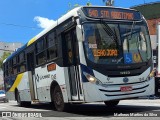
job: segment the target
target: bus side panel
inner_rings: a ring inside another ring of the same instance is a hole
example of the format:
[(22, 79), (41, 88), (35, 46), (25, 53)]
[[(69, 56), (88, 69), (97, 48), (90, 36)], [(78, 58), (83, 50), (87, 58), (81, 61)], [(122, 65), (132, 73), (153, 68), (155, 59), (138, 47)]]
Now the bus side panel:
[(44, 66), (41, 66), (35, 69), (35, 85), (34, 85), (36, 88), (37, 94), (39, 101), (44, 101), (42, 102), (47, 101), (50, 99), (50, 91), (49, 84), (48, 82), (50, 78), (51, 80), (51, 73), (47, 71), (47, 65), (42, 65)]
[(68, 79), (68, 75), (67, 72), (63, 72), (68, 70), (66, 69), (68, 68), (60, 67), (57, 65), (56, 66), (56, 73), (54, 74), (52, 74), (52, 79), (49, 80), (49, 85), (51, 85), (52, 81), (55, 80), (57, 82), (61, 89), (63, 97), (64, 102), (68, 103), (66, 102), (68, 102), (68, 97), (66, 83), (66, 79)]
[[(6, 97), (10, 100), (15, 100), (15, 89), (17, 88), (20, 94), (21, 100), (24, 101), (31, 101), (30, 91), (28, 81), (28, 72), (24, 72), (26, 73), (21, 73), (15, 76), (10, 76), (12, 77), (7, 79), (9, 80), (4, 80), (8, 82), (6, 83), (5, 84), (6, 88), (7, 87)], [(11, 85), (11, 81), (15, 81), (12, 83)], [(9, 87), (6, 86), (11, 86)]]
[(28, 74), (29, 76), (28, 72), (24, 72), (26, 73), (23, 73), (23, 75), (19, 84), (17, 87), (18, 90), (20, 95), (21, 101), (31, 101), (31, 97), (29, 85), (29, 78)]
[(83, 82), (84, 94), (85, 98), (85, 102), (89, 102), (102, 101), (101, 96), (98, 91), (95, 85), (96, 84), (93, 84), (89, 82), (85, 82), (84, 84)]
[(51, 102), (50, 95), (50, 87), (46, 86), (38, 88), (37, 87), (37, 92), (39, 101), (46, 102)]
[[(56, 65), (56, 69), (55, 70), (51, 70), (51, 71), (46, 68), (48, 68), (47, 66), (55, 63), (49, 63), (49, 64), (36, 68), (35, 71), (37, 91), (37, 93), (39, 101), (42, 101), (51, 102), (51, 96), (52, 92), (50, 95), (50, 89), (52, 81), (56, 81), (59, 85), (61, 88), (63, 96), (65, 102), (69, 101), (68, 100), (66, 88), (65, 82), (65, 78), (64, 69), (63, 67), (58, 67), (60, 66)], [(62, 90), (62, 88), (63, 88), (65, 89)]]
[[(64, 80), (65, 78), (65, 83), (66, 93), (63, 92), (63, 96), (66, 103), (68, 100), (71, 101), (71, 92), (69, 80), (68, 69), (67, 67), (64, 67), (64, 73), (65, 77)], [(67, 86), (69, 87), (66, 87)]]

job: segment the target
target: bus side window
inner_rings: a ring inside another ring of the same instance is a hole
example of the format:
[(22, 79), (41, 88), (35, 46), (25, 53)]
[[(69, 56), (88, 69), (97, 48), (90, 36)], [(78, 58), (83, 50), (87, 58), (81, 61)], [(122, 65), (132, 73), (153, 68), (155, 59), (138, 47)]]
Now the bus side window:
[(18, 71), (17, 68), (18, 67), (13, 67), (13, 74), (16, 75)]
[(16, 65), (17, 61), (16, 57), (14, 57), (13, 60), (13, 65)]
[(4, 72), (4, 76), (7, 77), (8, 76), (7, 73), (8, 73), (7, 66), (7, 61), (4, 65), (4, 69), (3, 67)]
[(25, 72), (26, 71), (26, 67), (25, 54), (23, 51), (22, 53), (20, 53), (18, 57), (19, 61), (19, 72)]
[(9, 62), (9, 64), (8, 71), (10, 77), (13, 73), (12, 62), (12, 60), (9, 61)]
[(50, 33), (47, 37), (47, 49), (48, 47), (47, 52), (47, 59), (50, 60), (54, 59), (58, 57), (57, 46), (58, 45), (57, 42), (56, 36), (55, 32)]
[(45, 45), (44, 38), (42, 38), (39, 40), (38, 41), (36, 45), (36, 61), (37, 59), (36, 64), (38, 65), (42, 64), (46, 62), (46, 54)]

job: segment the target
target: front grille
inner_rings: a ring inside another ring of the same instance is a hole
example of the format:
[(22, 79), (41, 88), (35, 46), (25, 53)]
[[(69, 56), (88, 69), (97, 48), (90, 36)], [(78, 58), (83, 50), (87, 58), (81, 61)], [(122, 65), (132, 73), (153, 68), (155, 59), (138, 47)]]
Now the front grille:
[[(99, 92), (100, 90), (103, 94), (104, 93), (105, 96), (120, 96), (131, 95), (136, 94), (143, 93), (147, 90), (146, 89), (149, 85), (148, 83), (147, 85), (145, 84), (146, 85), (142, 84), (140, 86), (139, 84), (137, 88), (136, 85), (132, 86), (132, 90), (131, 91), (127, 91), (125, 92), (121, 91), (120, 86), (113, 86), (114, 85), (109, 86), (105, 89), (102, 89), (105, 87), (101, 88), (103, 87), (99, 88)], [(113, 88), (115, 87), (115, 89)]]

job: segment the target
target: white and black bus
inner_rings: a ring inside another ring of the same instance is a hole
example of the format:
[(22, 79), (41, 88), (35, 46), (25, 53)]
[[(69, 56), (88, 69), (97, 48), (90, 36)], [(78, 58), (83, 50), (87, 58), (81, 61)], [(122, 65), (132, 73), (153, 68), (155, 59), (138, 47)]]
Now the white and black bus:
[(14, 100), (15, 99), (20, 106), (30, 105), (33, 101), (40, 102), (51, 102), (56, 109), (56, 110), (61, 111), (65, 110), (70, 103), (81, 103), (102, 101), (108, 106), (116, 106), (120, 100), (140, 97), (154, 94), (154, 80), (151, 72), (153, 67), (152, 62), (152, 56), (150, 39), (146, 21), (143, 16), (138, 11), (130, 9), (109, 7), (100, 7), (78, 7), (70, 11), (55, 22), (55, 24), (50, 26), (50, 28), (46, 29), (34, 37), (26, 44), (6, 59), (3, 64), (5, 89), (8, 99)]

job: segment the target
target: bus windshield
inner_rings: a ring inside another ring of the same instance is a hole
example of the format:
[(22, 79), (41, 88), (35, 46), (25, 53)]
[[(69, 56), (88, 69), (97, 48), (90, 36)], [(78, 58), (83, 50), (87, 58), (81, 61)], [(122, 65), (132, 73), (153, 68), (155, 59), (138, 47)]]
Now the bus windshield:
[(118, 24), (120, 23), (115, 24), (103, 22), (99, 23), (86, 23), (83, 25), (84, 31), (84, 41), (85, 53), (88, 59), (93, 62), (99, 64), (129, 64), (147, 62), (151, 57), (151, 48), (149, 35), (147, 29), (147, 28), (144, 24), (136, 23), (137, 22), (129, 23), (124, 23)]

